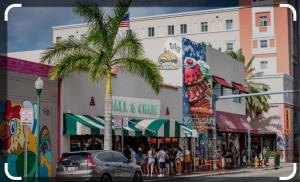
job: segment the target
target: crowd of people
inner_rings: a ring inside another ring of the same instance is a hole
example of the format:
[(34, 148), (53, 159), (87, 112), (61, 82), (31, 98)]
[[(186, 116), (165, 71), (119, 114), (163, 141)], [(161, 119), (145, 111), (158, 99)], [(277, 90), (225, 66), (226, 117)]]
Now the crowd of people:
[(126, 157), (132, 162), (140, 166), (144, 174), (146, 174), (150, 177), (156, 176), (160, 177), (174, 175), (180, 175), (184, 172), (189, 172), (192, 170), (191, 163), (192, 158), (191, 153), (188, 149), (183, 150), (179, 147), (167, 147), (162, 145), (158, 148), (151, 146), (144, 150), (141, 146), (135, 152), (132, 147), (126, 146), (123, 152)]

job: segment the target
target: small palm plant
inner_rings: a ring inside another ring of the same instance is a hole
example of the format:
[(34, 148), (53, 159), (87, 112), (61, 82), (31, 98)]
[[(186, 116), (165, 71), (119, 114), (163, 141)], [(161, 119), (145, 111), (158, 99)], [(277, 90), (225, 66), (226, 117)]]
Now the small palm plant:
[[(246, 110), (247, 116), (249, 116), (252, 120), (263, 113), (263, 112), (267, 112), (269, 108), (268, 99), (271, 97), (268, 95), (263, 95), (259, 96), (256, 96), (246, 97)], [(255, 73), (255, 69), (251, 66), (253, 62), (255, 57), (254, 56), (246, 63), (245, 68), (246, 84), (247, 90), (251, 93), (259, 93), (268, 91), (270, 88), (268, 85), (263, 83), (252, 81), (251, 80), (258, 77), (261, 77), (263, 73), (261, 72)], [(238, 61), (245, 63), (245, 57), (242, 52), (242, 48), (237, 51), (226, 51), (226, 54), (230, 55), (232, 58)]]
[(134, 33), (121, 34), (118, 30), (121, 21), (128, 11), (131, 1), (120, 1), (112, 11), (110, 14), (105, 14), (103, 9), (99, 8), (97, 4), (93, 2), (80, 2), (77, 7), (74, 8), (74, 12), (85, 20), (85, 21), (89, 26), (89, 30), (86, 38), (82, 40), (68, 39), (56, 43), (45, 51), (41, 62), (50, 62), (56, 59), (57, 63), (53, 68), (50, 73), (52, 79), (62, 78), (73, 71), (84, 71), (88, 72), (92, 81), (98, 82), (106, 76), (106, 88), (104, 113), (105, 119), (104, 144), (104, 150), (112, 150), (112, 112), (111, 105), (112, 99), (111, 76), (111, 70), (115, 68), (126, 71), (143, 78), (157, 94), (159, 93), (160, 87), (163, 80), (157, 67), (151, 59), (145, 58), (143, 46)]

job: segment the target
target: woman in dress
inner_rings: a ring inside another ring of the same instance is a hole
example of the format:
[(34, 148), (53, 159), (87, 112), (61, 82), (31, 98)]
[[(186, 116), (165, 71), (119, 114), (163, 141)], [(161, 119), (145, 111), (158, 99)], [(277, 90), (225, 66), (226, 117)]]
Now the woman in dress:
[(147, 154), (148, 158), (148, 173), (150, 174), (148, 174), (151, 178), (153, 175), (154, 168), (155, 158), (155, 152), (153, 148), (151, 146), (150, 149)]

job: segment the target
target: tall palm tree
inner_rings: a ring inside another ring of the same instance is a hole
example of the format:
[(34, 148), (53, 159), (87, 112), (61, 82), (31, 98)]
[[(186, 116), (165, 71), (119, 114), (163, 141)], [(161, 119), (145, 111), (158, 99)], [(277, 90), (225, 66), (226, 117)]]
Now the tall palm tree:
[[(252, 120), (259, 116), (264, 112), (267, 112), (269, 108), (268, 99), (271, 97), (268, 95), (264, 95), (260, 96), (256, 96), (246, 97), (246, 110), (247, 116), (249, 116)], [(245, 68), (246, 85), (247, 89), (250, 93), (256, 93), (265, 92), (271, 89), (270, 88), (267, 84), (252, 81), (252, 79), (254, 79), (262, 76), (262, 72), (255, 73), (255, 69), (252, 66), (253, 61), (255, 57), (256, 56), (252, 56), (250, 60), (246, 63)], [(238, 61), (245, 63), (245, 57), (242, 52), (242, 48), (237, 51), (226, 51), (226, 54), (230, 55), (232, 58)]]
[(92, 81), (99, 82), (102, 78), (106, 77), (106, 88), (104, 113), (105, 119), (104, 146), (104, 150), (112, 150), (112, 114), (111, 105), (112, 99), (111, 76), (111, 69), (116, 68), (126, 71), (143, 78), (157, 94), (158, 93), (163, 80), (157, 67), (154, 62), (144, 56), (144, 50), (142, 45), (134, 33), (127, 33), (123, 35), (118, 31), (119, 26), (123, 18), (128, 11), (131, 1), (120, 1), (114, 8), (110, 14), (105, 14), (103, 9), (99, 8), (97, 4), (93, 2), (80, 2), (77, 7), (74, 8), (74, 12), (85, 20), (85, 21), (89, 26), (89, 30), (86, 38), (82, 40), (69, 39), (58, 42), (46, 50), (42, 58), (42, 62), (50, 62), (57, 59), (57, 63), (50, 72), (51, 79), (61, 78), (74, 71), (84, 71), (88, 72)]

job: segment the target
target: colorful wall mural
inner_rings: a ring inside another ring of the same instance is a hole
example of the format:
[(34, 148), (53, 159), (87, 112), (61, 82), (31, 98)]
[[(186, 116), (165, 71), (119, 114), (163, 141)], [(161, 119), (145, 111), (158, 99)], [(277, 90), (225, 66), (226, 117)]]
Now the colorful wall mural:
[[(24, 176), (24, 151), (25, 133), (25, 129), (28, 128), (28, 165), (27, 176), (31, 177), (35, 176), (36, 171), (36, 167), (35, 162), (37, 152), (36, 147), (37, 132), (36, 127), (36, 123), (37, 119), (36, 115), (37, 107), (29, 101), (24, 101), (22, 104), (18, 103), (14, 103), (9, 100), (5, 101), (0, 101), (0, 144), (1, 164), (7, 161), (9, 169), (9, 173), (14, 176)], [(49, 131), (46, 125), (40, 129), (39, 165), (39, 177), (50, 177), (52, 170), (51, 149)], [(30, 107), (34, 109), (35, 117), (34, 121), (32, 121), (32, 124), (27, 127), (21, 125), (20, 120), (20, 110), (24, 107)], [(2, 169), (1, 174), (4, 173)]]
[(208, 118), (212, 115), (213, 111), (210, 105), (210, 98), (212, 94), (211, 86), (209, 81), (211, 78), (211, 74), (209, 70), (209, 67), (206, 62), (206, 45), (201, 43), (195, 43), (188, 39), (184, 38), (182, 40), (182, 46), (183, 52), (182, 56), (183, 64), (183, 115), (184, 123), (193, 125), (199, 130), (205, 126), (200, 125), (208, 122)]

